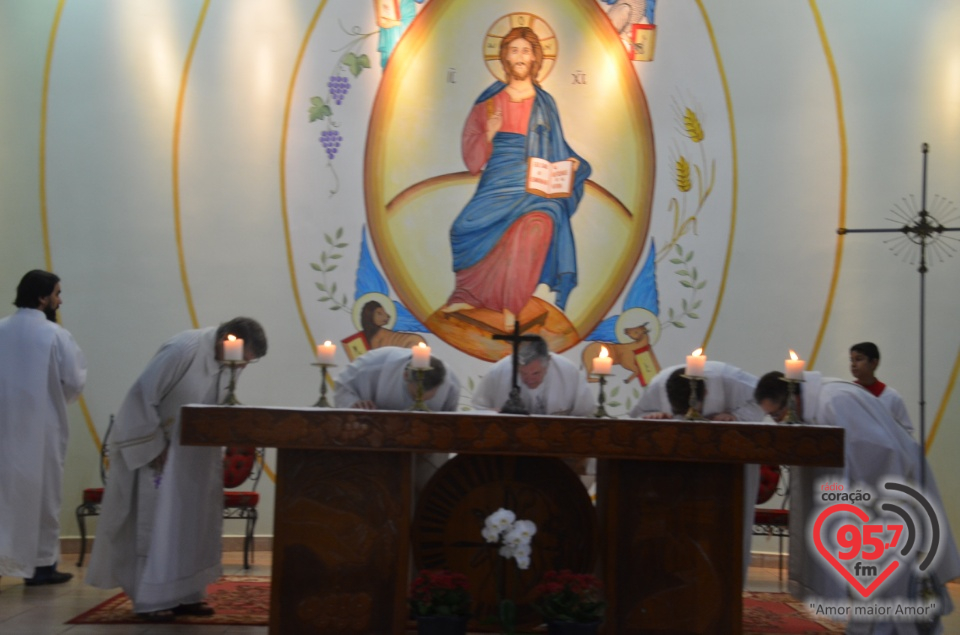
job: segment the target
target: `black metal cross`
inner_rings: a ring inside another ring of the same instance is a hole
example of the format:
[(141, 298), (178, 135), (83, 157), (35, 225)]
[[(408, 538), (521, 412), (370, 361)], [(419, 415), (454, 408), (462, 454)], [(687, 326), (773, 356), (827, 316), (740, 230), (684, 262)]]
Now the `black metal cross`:
[(926, 206), (928, 144), (923, 142), (921, 150), (923, 155), (921, 207), (914, 218), (898, 207), (899, 222), (904, 221), (907, 223), (897, 228), (885, 228), (859, 229), (839, 228), (836, 233), (843, 235), (850, 233), (900, 233), (901, 237), (892, 240), (903, 244), (896, 245), (895, 253), (910, 244), (918, 245), (920, 254), (918, 270), (920, 277), (919, 311), (920, 315), (920, 366), (919, 386), (920, 392), (919, 406), (920, 412), (920, 484), (924, 486), (925, 476), (925, 445), (926, 441), (925, 418), (925, 275), (927, 271), (927, 246), (938, 247), (941, 257), (957, 251), (953, 246), (941, 244), (937, 242), (945, 232), (960, 231), (960, 227), (956, 228), (945, 227), (927, 211)]
[(524, 341), (535, 341), (541, 338), (537, 335), (521, 335), (519, 319), (514, 320), (513, 334), (505, 335), (492, 335), (493, 340), (503, 340), (512, 342), (512, 381), (510, 395), (507, 401), (499, 412), (509, 414), (529, 414), (520, 397), (520, 390), (518, 382), (518, 368), (519, 364), (518, 355), (520, 344)]

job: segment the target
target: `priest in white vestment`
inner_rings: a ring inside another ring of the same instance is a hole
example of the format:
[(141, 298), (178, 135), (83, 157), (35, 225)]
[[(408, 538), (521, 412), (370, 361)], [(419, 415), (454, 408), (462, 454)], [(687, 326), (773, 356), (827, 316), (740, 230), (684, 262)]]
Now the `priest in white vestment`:
[[(585, 377), (573, 362), (549, 351), (546, 343), (541, 337), (534, 340), (522, 342), (518, 348), (518, 384), (521, 402), (530, 414), (540, 414), (582, 417), (592, 416), (596, 409), (596, 403)], [(513, 381), (513, 357), (510, 355), (494, 363), (483, 377), (473, 396), (472, 403), (475, 409), (499, 411), (509, 399)]]
[[(357, 358), (340, 373), (335, 382), (334, 404), (338, 408), (355, 408), (393, 410), (409, 410), (414, 404), (417, 387), (412, 372), (406, 369), (412, 362), (412, 353), (409, 348), (383, 347), (368, 352)], [(459, 402), (460, 384), (458, 379), (437, 357), (430, 357), (431, 370), (423, 375), (423, 400), (430, 411), (456, 411)]]
[[(705, 418), (714, 421), (760, 422), (765, 415), (756, 402), (753, 395), (757, 382), (757, 377), (732, 365), (708, 359), (704, 366), (704, 377), (700, 411)], [(640, 399), (630, 412), (631, 417), (645, 419), (682, 419), (689, 408), (690, 381), (684, 377), (685, 365), (678, 365), (664, 369), (653, 378)], [(759, 486), (759, 465), (749, 464), (744, 466), (743, 529), (743, 579), (745, 584), (751, 556), (755, 507)]]
[(229, 371), (221, 365), (224, 339), (231, 334), (243, 340), (243, 361), (251, 362), (266, 354), (266, 337), (259, 323), (248, 318), (236, 318), (218, 327), (187, 331), (173, 337), (162, 346), (129, 391), (116, 416), (111, 439), (110, 465), (102, 508), (86, 582), (99, 588), (121, 587), (132, 600), (135, 612), (148, 621), (169, 621), (180, 615), (210, 615), (214, 611), (204, 603), (207, 585), (217, 580), (221, 573), (223, 482), (222, 448), (180, 445), (180, 408), (187, 404), (215, 404), (221, 401), (229, 382)]
[[(418, 388), (413, 373), (408, 368), (413, 360), (410, 348), (382, 347), (370, 351), (357, 358), (340, 373), (335, 382), (334, 405), (338, 408), (351, 408), (393, 410), (410, 410), (413, 406)], [(430, 357), (431, 369), (423, 374), (422, 398), (429, 411), (457, 411), (460, 397), (460, 381), (437, 357)], [(450, 455), (444, 453), (417, 454), (415, 469), (415, 489), (419, 492)]]
[[(525, 409), (531, 414), (580, 417), (591, 417), (596, 409), (596, 402), (585, 377), (573, 362), (562, 356), (550, 352), (544, 339), (538, 337), (534, 340), (522, 341), (517, 350), (518, 366), (517, 381), (520, 399)], [(483, 377), (472, 398), (473, 407), (480, 410), (500, 411), (509, 399), (513, 385), (513, 356), (510, 355), (494, 363)], [(595, 458), (583, 459), (568, 458), (564, 460), (578, 476), (586, 489), (593, 490), (596, 462)]]
[(24, 276), (18, 286), (15, 313), (0, 321), (0, 575), (24, 577), (28, 586), (63, 583), (72, 578), (72, 574), (56, 571), (60, 551), (60, 517), (63, 468), (69, 433), (66, 405), (79, 397), (86, 381), (86, 364), (83, 354), (70, 333), (55, 322), (61, 294), (59, 277), (46, 271), (34, 270)]
[[(925, 573), (942, 585), (960, 575), (960, 558), (933, 475), (926, 463), (924, 487), (919, 484), (919, 446), (880, 401), (856, 384), (833, 378), (825, 378), (818, 372), (804, 372), (797, 409), (798, 414), (805, 423), (845, 428), (844, 468), (795, 467), (792, 472), (790, 508), (790, 592), (799, 599), (818, 598), (844, 601), (851, 598), (866, 602), (826, 561), (813, 547), (810, 522), (828, 505), (820, 488), (823, 484), (840, 483), (846, 493), (869, 488), (875, 505), (891, 499), (882, 485), (892, 480), (907, 483), (921, 492), (938, 512), (940, 527), (938, 557)], [(904, 565), (869, 596), (869, 602), (918, 602), (914, 592), (918, 577), (913, 572), (913, 562), (903, 561)], [(759, 379), (755, 397), (761, 408), (777, 421), (785, 418), (788, 390), (780, 372), (771, 372)], [(915, 635), (922, 632), (913, 621), (871, 621), (861, 618), (848, 623), (847, 633)], [(938, 605), (944, 614), (953, 610), (946, 593)], [(869, 510), (870, 519), (876, 518), (880, 510)]]

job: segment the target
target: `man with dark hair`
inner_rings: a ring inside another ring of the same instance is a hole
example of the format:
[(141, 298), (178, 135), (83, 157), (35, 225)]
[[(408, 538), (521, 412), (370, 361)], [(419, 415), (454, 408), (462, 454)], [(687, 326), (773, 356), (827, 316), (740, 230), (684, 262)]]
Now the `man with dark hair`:
[(79, 397), (86, 381), (86, 362), (82, 352), (69, 332), (56, 323), (56, 312), (61, 304), (61, 285), (57, 275), (41, 270), (33, 270), (24, 275), (17, 288), (16, 313), (0, 320), (0, 575), (23, 577), (27, 586), (63, 583), (71, 579), (73, 574), (58, 571), (56, 567), (60, 552), (59, 524), (63, 470), (69, 432), (66, 405)]
[[(335, 382), (334, 405), (339, 408), (381, 409), (390, 410), (407, 410), (413, 406), (418, 388), (416, 378), (409, 368), (413, 355), (409, 348), (383, 347), (368, 352), (357, 358), (340, 373)], [(457, 409), (460, 393), (460, 382), (452, 372), (448, 372), (443, 362), (435, 357), (430, 357), (430, 369), (423, 374), (423, 400), (431, 411), (453, 411)]]
[(229, 383), (229, 372), (225, 372), (224, 341), (230, 335), (243, 340), (241, 368), (267, 354), (267, 340), (263, 329), (254, 319), (239, 317), (216, 327), (185, 331), (164, 343), (129, 391), (116, 416), (111, 439), (111, 464), (97, 533), (86, 581), (97, 588), (122, 587), (133, 603), (135, 612), (147, 621), (171, 621), (179, 615), (212, 615), (214, 610), (205, 603), (206, 587), (220, 577), (223, 489), (222, 448), (180, 445), (180, 408), (187, 404), (216, 404), (222, 401)]
[[(408, 410), (414, 405), (416, 393), (419, 389), (413, 371), (409, 369), (413, 355), (409, 348), (383, 347), (368, 352), (357, 358), (339, 374), (335, 383), (334, 406), (340, 408), (379, 409), (390, 410)], [(431, 411), (455, 411), (459, 405), (460, 391), (460, 382), (454, 373), (448, 371), (442, 361), (435, 357), (430, 356), (430, 368), (422, 377), (423, 401)], [(415, 488), (420, 492), (432, 476), (449, 457), (446, 453), (417, 454), (415, 469)]]
[[(700, 393), (701, 413), (709, 419), (715, 421), (759, 421), (763, 419), (763, 413), (754, 401), (753, 393), (758, 380), (755, 376), (729, 364), (708, 360), (704, 367), (704, 382), (697, 382)], [(686, 366), (678, 365), (664, 369), (653, 378), (640, 399), (630, 412), (631, 417), (647, 419), (669, 419), (682, 418), (689, 408), (690, 382), (684, 375)]]
[[(803, 422), (845, 428), (844, 468), (797, 467), (792, 470), (790, 528), (789, 590), (797, 598), (847, 599), (849, 587), (823, 558), (811, 552), (810, 525), (822, 506), (815, 503), (822, 499), (821, 484), (840, 483), (846, 492), (865, 490), (879, 495), (884, 492), (883, 486), (891, 476), (919, 486), (919, 447), (883, 404), (860, 387), (847, 381), (823, 377), (819, 372), (803, 372), (803, 382), (797, 384), (796, 411)], [(784, 420), (788, 407), (788, 385), (780, 371), (766, 373), (757, 383), (755, 398), (761, 409), (776, 421)], [(940, 516), (941, 527), (938, 559), (926, 572), (944, 583), (960, 575), (960, 558), (946, 516)], [(871, 601), (908, 600), (911, 576), (903, 574), (891, 577), (869, 597)], [(911, 624), (896, 622), (909, 630), (895, 631), (893, 622), (857, 623), (854, 619), (846, 632), (916, 632)], [(943, 508), (933, 475), (927, 465), (923, 495), (939, 510)]]
[[(562, 356), (550, 352), (545, 341), (539, 337), (535, 340), (521, 342), (518, 351), (518, 383), (523, 406), (532, 414), (542, 414), (585, 417), (592, 415), (596, 407), (594, 398), (585, 378), (574, 363)], [(513, 364), (512, 354), (496, 362), (483, 377), (474, 394), (472, 401), (475, 408), (485, 410), (500, 410), (510, 397), (513, 378), (512, 370)]]
[(855, 377), (855, 383), (862, 386), (888, 407), (899, 424), (912, 435), (914, 428), (903, 399), (898, 392), (876, 378), (875, 372), (880, 362), (880, 353), (878, 348), (873, 342), (862, 342), (851, 346), (850, 351), (851, 374)]
[[(696, 382), (702, 416), (712, 421), (733, 422), (759, 422), (765, 416), (752, 397), (757, 381), (755, 376), (729, 364), (708, 359), (704, 366), (704, 380)], [(631, 417), (645, 419), (682, 419), (690, 406), (691, 382), (685, 375), (685, 364), (665, 368), (653, 378), (638, 402), (630, 412)], [(755, 505), (759, 484), (759, 464), (744, 465), (743, 564), (745, 581), (751, 553), (752, 533)]]
[[(538, 35), (529, 27), (515, 27), (503, 37), (499, 53), (504, 77), (487, 88), (477, 99), (465, 124), (461, 144), (464, 161), (471, 174), (483, 173), (474, 195), (457, 217), (450, 230), (455, 287), (442, 310), (449, 313), (481, 307), (502, 313), (508, 331), (541, 282), (556, 294), (554, 303), (562, 311), (578, 281), (574, 238), (570, 219), (578, 207), (591, 166), (570, 147), (563, 134), (559, 112), (553, 97), (540, 87), (538, 78), (544, 55)], [(564, 196), (547, 197), (527, 189), (528, 162), (533, 157), (553, 163), (570, 160), (570, 193)]]

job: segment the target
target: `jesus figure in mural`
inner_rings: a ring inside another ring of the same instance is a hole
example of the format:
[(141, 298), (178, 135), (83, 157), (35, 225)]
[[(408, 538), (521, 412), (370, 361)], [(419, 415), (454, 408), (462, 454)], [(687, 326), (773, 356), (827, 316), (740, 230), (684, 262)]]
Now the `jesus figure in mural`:
[[(447, 314), (479, 307), (502, 312), (508, 328), (542, 282), (555, 292), (555, 303), (562, 311), (577, 282), (576, 251), (570, 219), (578, 207), (591, 166), (571, 149), (564, 138), (555, 100), (537, 84), (544, 54), (537, 34), (528, 27), (515, 27), (503, 38), (499, 53), (507, 82), (496, 81), (480, 95), (468, 117), (462, 137), (463, 156), (470, 173), (483, 172), (474, 195), (456, 219), (450, 230), (456, 286), (443, 309)], [(548, 197), (528, 190), (528, 160), (532, 157), (553, 163), (567, 161), (571, 171), (569, 193)]]

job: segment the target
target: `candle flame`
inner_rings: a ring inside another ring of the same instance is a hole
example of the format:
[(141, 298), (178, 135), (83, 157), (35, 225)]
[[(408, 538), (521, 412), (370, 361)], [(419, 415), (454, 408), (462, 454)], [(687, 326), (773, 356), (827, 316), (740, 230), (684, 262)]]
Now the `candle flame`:
[(795, 352), (791, 349), (789, 352), (790, 352), (791, 359), (796, 362), (799, 358)]
[(603, 346), (601, 346), (599, 357), (604, 358), (610, 357), (609, 356), (607, 349)]
[(226, 339), (229, 341), (236, 341), (237, 338), (234, 335), (230, 334), (228, 334)]
[(701, 356), (702, 352), (703, 352), (703, 348), (701, 347), (692, 352), (692, 355), (695, 356)]
[(423, 342), (421, 342), (418, 344), (419, 348), (424, 349), (426, 348), (426, 344)]
[(331, 346), (331, 341), (328, 340), (324, 342), (324, 346)]

